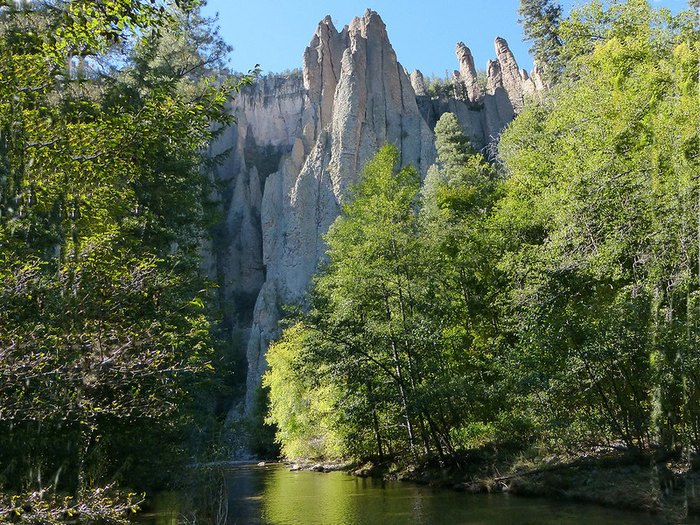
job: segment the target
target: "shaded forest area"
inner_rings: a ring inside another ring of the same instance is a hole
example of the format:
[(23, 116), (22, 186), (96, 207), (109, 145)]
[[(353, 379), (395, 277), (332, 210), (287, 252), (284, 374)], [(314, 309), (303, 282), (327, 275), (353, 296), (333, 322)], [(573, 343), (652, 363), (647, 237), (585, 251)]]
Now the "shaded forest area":
[(42, 523), (126, 523), (143, 499), (141, 492), (171, 486), (178, 467), (197, 458), (207, 458), (218, 446), (222, 418), (211, 401), (222, 393), (224, 369), (213, 286), (200, 273), (200, 245), (215, 217), (208, 170), (214, 161), (203, 154), (221, 126), (232, 123), (225, 104), (253, 76), (233, 77), (224, 69), (228, 48), (217, 35), (212, 22), (201, 18), (197, 2), (45, 0), (1, 3), (0, 17), (0, 522)]

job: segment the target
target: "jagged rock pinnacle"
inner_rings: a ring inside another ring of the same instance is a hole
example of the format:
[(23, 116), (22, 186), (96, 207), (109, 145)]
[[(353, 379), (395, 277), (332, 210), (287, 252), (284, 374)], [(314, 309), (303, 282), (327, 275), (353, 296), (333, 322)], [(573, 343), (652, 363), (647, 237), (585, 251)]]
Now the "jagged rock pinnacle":
[(486, 67), (487, 75), (487, 92), (492, 95), (494, 94), (497, 88), (503, 88), (502, 73), (500, 62), (497, 60), (489, 60)]
[(416, 96), (427, 96), (428, 92), (424, 77), (420, 70), (414, 70), (410, 76), (410, 80)]
[(321, 22), (304, 53), (303, 79), (306, 92), (298, 94), (306, 100), (300, 115), (285, 115), (288, 121), (299, 120), (305, 148), (295, 145), (291, 153), (282, 156), (278, 171), (267, 177), (261, 207), (262, 240), (266, 277), (258, 296), (249, 333), (247, 356), (249, 366), (246, 402), (246, 413), (252, 411), (256, 390), (265, 367), (264, 356), (270, 341), (279, 335), (278, 322), (282, 314), (278, 306), (302, 302), (312, 277), (325, 252), (323, 236), (340, 212), (340, 207), (367, 160), (385, 143), (393, 143), (400, 148), (402, 165), (414, 164), (424, 173), (435, 156), (431, 131), (418, 109), (415, 92), (405, 70), (398, 62), (384, 23), (375, 11), (367, 10), (363, 16), (356, 18), (339, 33), (328, 17)]
[(474, 102), (478, 101), (482, 96), (481, 90), (478, 83), (476, 70), (473, 57), (469, 48), (462, 42), (458, 42), (456, 49), (456, 53), (459, 63), (460, 69), (459, 71), (460, 79), (466, 91), (466, 95), (469, 101)]
[(455, 97), (443, 93), (431, 99), (423, 76), (418, 70), (409, 75), (397, 58), (380, 14), (370, 9), (338, 32), (329, 15), (319, 23), (304, 53), (302, 74), (264, 77), (242, 92), (231, 105), (239, 124), (226, 130), (216, 147), (218, 153), (230, 148), (235, 152), (217, 172), (225, 235), (217, 241), (204, 265), (221, 281), (221, 294), (230, 312), (225, 314), (233, 337), (245, 341), (248, 366), (245, 407), (231, 411), (231, 418), (252, 412), (265, 364), (268, 343), (278, 336), (283, 304), (302, 304), (311, 279), (326, 251), (323, 236), (335, 219), (368, 159), (385, 143), (398, 145), (402, 165), (412, 164), (425, 174), (435, 157), (431, 128), (443, 112), (454, 112), (475, 147), (482, 148), (507, 125), (522, 106), (523, 94), (535, 91), (542, 84), (536, 67), (529, 78), (521, 73), (504, 39), (496, 39), (497, 60), (489, 62), (486, 93), (479, 85), (474, 60), (469, 48), (460, 41), (456, 50), (460, 70), (454, 73)]
[(520, 69), (505, 39), (498, 37), (495, 40), (495, 47), (497, 58), (500, 65), (502, 83), (505, 90), (516, 114), (522, 110), (524, 101), (523, 79), (521, 78)]

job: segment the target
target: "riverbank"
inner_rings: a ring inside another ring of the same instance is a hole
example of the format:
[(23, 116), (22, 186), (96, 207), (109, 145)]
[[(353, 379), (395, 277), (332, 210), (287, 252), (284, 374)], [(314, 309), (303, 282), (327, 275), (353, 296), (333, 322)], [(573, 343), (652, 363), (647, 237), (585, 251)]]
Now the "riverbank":
[(480, 525), (511, 525), (515, 523), (545, 525), (663, 525), (656, 517), (584, 503), (513, 497), (506, 494), (467, 494), (450, 490), (436, 489), (420, 484), (350, 476), (344, 472), (316, 472), (321, 469), (329, 470), (338, 466), (329, 464), (309, 464), (303, 471), (291, 471), (288, 465), (268, 462), (234, 466), (219, 472), (208, 480), (199, 480), (192, 489), (202, 496), (193, 499), (191, 490), (167, 494), (155, 499), (150, 515), (141, 515), (137, 525), (157, 525), (161, 523), (255, 523), (269, 525), (295, 524), (312, 525), (406, 525)]
[(700, 519), (700, 470), (696, 461), (695, 467), (689, 471), (685, 463), (671, 458), (656, 458), (651, 455), (614, 450), (594, 451), (578, 455), (561, 455), (545, 457), (528, 457), (522, 454), (509, 456), (492, 449), (479, 449), (443, 462), (433, 459), (410, 463), (398, 461), (368, 462), (357, 464), (304, 461), (288, 464), (290, 470), (311, 470), (321, 472), (344, 470), (355, 476), (404, 481), (473, 493), (490, 493), (503, 492), (526, 497), (540, 497), (594, 504), (661, 515), (670, 523), (679, 522), (686, 514)]

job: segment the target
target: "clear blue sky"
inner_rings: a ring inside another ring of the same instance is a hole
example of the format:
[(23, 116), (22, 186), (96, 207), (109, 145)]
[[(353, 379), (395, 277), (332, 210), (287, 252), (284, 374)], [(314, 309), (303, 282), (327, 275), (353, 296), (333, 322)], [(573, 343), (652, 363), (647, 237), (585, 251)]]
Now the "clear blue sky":
[[(507, 40), (520, 66), (529, 70), (533, 65), (528, 53), (528, 43), (523, 43), (521, 28), (517, 21), (519, 0), (358, 0), (209, 0), (203, 12), (210, 17), (218, 12), (221, 36), (234, 48), (230, 62), (231, 68), (237, 71), (246, 71), (259, 63), (264, 72), (276, 72), (301, 67), (303, 51), (310, 41), (320, 20), (330, 14), (338, 30), (349, 23), (353, 17), (362, 15), (368, 7), (378, 12), (386, 24), (390, 40), (401, 64), (409, 70), (419, 69), (426, 75), (444, 76), (446, 70), (451, 71), (458, 68), (454, 47), (458, 41), (464, 41), (473, 53), (477, 68), (484, 70), (487, 60), (495, 56), (493, 41), (497, 35)], [(687, 7), (687, 0), (653, 0), (654, 6), (667, 7), (676, 12)], [(581, 0), (562, 0), (565, 13)]]

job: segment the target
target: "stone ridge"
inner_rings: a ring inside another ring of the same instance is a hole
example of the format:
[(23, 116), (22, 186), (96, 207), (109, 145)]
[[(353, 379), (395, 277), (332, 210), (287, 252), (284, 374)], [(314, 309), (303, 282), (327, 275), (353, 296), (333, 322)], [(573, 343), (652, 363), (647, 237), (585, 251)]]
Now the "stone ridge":
[[(442, 113), (449, 111), (456, 115), (473, 146), (478, 149), (485, 148), (496, 140), (502, 129), (522, 110), (525, 98), (545, 89), (540, 70), (537, 64), (530, 74), (520, 69), (505, 39), (498, 37), (495, 41), (496, 58), (487, 62), (485, 85), (480, 85), (471, 50), (462, 41), (456, 45), (456, 54), (459, 65), (459, 70), (454, 71), (452, 78), (452, 97), (439, 96), (430, 98), (426, 89), (423, 96), (416, 91), (423, 116), (432, 128)], [(413, 71), (411, 79), (423, 79), (423, 75), (418, 71)]]
[(457, 45), (459, 68), (454, 82), (463, 92), (457, 97), (430, 97), (422, 74), (415, 72), (409, 75), (399, 63), (382, 19), (375, 11), (369, 10), (338, 32), (329, 16), (321, 21), (303, 55), (302, 73), (284, 77), (266, 76), (241, 93), (230, 108), (238, 123), (225, 131), (211, 149), (215, 153), (233, 151), (216, 173), (223, 219), (212, 242), (203, 246), (205, 272), (219, 281), (221, 299), (231, 337), (244, 343), (248, 367), (245, 400), (229, 413), (233, 419), (253, 411), (262, 373), (266, 369), (265, 354), (270, 341), (277, 337), (284, 304), (303, 304), (311, 278), (326, 253), (322, 237), (335, 219), (365, 163), (382, 144), (391, 143), (400, 147), (402, 165), (415, 165), (424, 176), (435, 157), (432, 128), (443, 112), (454, 111), (476, 148), (485, 147), (522, 107), (523, 96), (538, 89), (535, 82), (522, 76), (504, 40), (497, 40), (497, 60), (490, 64), (486, 93), (479, 85), (471, 53), (463, 43)]
[(282, 305), (302, 302), (312, 276), (326, 251), (322, 237), (340, 212), (340, 206), (365, 163), (381, 145), (390, 142), (400, 146), (403, 164), (413, 164), (425, 171), (434, 158), (431, 131), (418, 110), (415, 94), (405, 71), (398, 63), (381, 17), (370, 9), (361, 17), (356, 18), (339, 33), (328, 17), (322, 21), (304, 54), (303, 75), (306, 101), (301, 118), (303, 125), (302, 143), (281, 160), (278, 171), (267, 178), (263, 195), (261, 212), (263, 259), (266, 270), (266, 278), (256, 302), (247, 348), (249, 366), (246, 405), (246, 412), (251, 411), (255, 391), (265, 367), (264, 355), (271, 340), (279, 335), (278, 328)]

